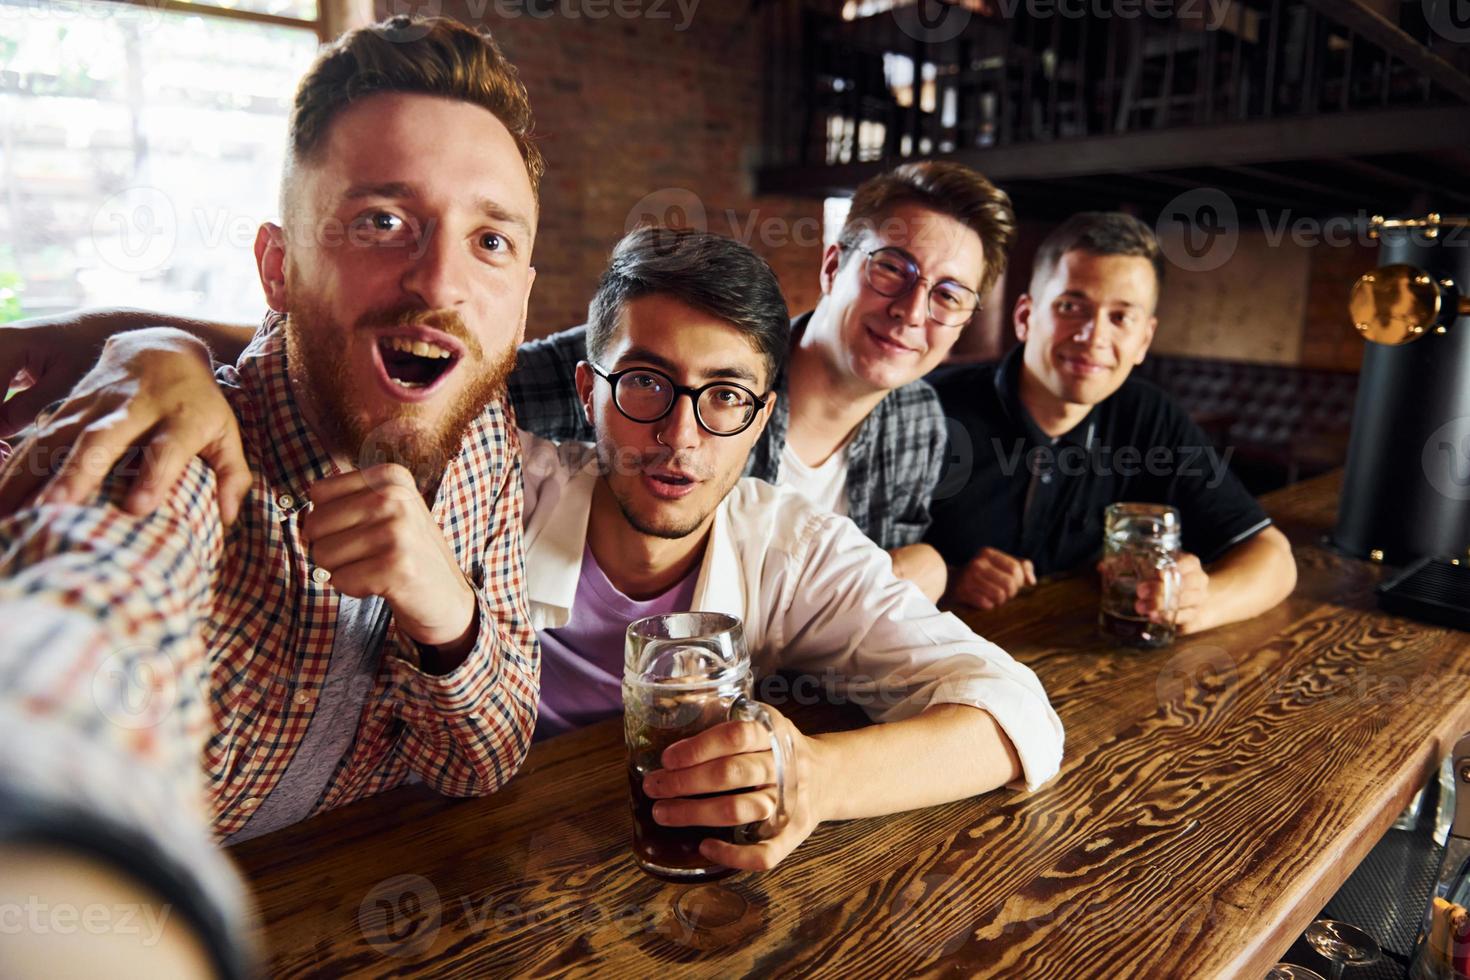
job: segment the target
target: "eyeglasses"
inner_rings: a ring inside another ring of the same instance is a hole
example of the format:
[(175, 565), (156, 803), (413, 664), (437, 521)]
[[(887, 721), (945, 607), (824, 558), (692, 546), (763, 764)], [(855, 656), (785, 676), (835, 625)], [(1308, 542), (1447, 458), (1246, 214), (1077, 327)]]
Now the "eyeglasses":
[(865, 260), (864, 273), (867, 284), (881, 295), (892, 298), (904, 296), (920, 282), (928, 283), (927, 310), (929, 318), (943, 326), (964, 326), (979, 308), (981, 303), (980, 296), (972, 289), (952, 280), (933, 281), (922, 277), (918, 264), (907, 253), (896, 247), (890, 246), (871, 250), (861, 250)]
[(649, 368), (631, 368), (610, 373), (589, 362), (589, 368), (612, 385), (614, 405), (622, 415), (635, 422), (650, 423), (661, 420), (671, 412), (679, 395), (688, 395), (691, 399), (699, 425), (714, 436), (736, 436), (751, 425), (760, 409), (764, 408), (771, 394), (760, 396), (741, 385), (724, 381), (712, 382), (696, 388), (679, 385), (661, 371)]

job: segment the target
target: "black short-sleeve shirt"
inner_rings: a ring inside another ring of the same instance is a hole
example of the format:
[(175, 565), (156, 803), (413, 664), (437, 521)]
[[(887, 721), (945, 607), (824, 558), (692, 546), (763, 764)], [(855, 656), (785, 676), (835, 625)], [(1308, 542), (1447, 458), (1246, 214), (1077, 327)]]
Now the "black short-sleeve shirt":
[(942, 370), (928, 379), (938, 392), (949, 423), (948, 465), (932, 501), (933, 521), (926, 538), (952, 566), (964, 564), (986, 545), (1032, 561), (1039, 575), (1087, 564), (1101, 554), (1104, 508), (1112, 502), (1168, 503), (1181, 511), (1184, 549), (1208, 563), (1271, 524), (1263, 509), (1228, 468), (1228, 453), (1218, 453), (1205, 435), (1164, 391), (1145, 381), (1130, 378), (1071, 431), (1054, 439), (1039, 430), (1019, 400), (1020, 346), (998, 363)]

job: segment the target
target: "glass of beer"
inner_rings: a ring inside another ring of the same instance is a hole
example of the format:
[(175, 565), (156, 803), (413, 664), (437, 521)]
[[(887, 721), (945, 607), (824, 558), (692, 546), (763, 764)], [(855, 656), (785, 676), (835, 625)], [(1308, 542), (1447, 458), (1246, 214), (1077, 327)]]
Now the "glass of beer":
[[(731, 875), (735, 870), (706, 860), (699, 852), (699, 843), (707, 837), (738, 844), (750, 843), (777, 833), (786, 820), (789, 744), (780, 736), (766, 707), (750, 699), (753, 677), (740, 619), (719, 613), (690, 612), (647, 617), (634, 622), (627, 628), (622, 692), (634, 829), (633, 854), (640, 867), (649, 875), (675, 882), (705, 882)], [(750, 720), (762, 725), (769, 734), (776, 773), (777, 812), (770, 820), (743, 827), (665, 827), (653, 820), (653, 801), (643, 793), (643, 776), (662, 767), (662, 753), (668, 746), (728, 720)]]
[[(1143, 503), (1115, 503), (1105, 509), (1105, 519), (1100, 626), (1104, 635), (1125, 645), (1148, 648), (1166, 647), (1174, 641), (1182, 577), (1178, 566), (1181, 538), (1180, 514), (1174, 507)], [(1143, 582), (1158, 582), (1163, 584), (1165, 616), (1164, 622), (1155, 622), (1136, 611), (1138, 585)]]

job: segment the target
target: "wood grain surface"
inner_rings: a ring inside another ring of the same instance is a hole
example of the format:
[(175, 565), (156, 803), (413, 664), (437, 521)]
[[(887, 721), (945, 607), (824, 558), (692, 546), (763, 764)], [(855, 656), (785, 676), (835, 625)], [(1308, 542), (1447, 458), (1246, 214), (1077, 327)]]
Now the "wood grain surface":
[[(778, 869), (694, 891), (643, 876), (629, 857), (630, 818), (620, 721), (605, 723), (534, 746), (524, 769), (501, 793), (479, 800), (447, 800), (422, 787), (401, 788), (231, 849), (257, 892), (272, 977), (402, 976), (476, 977), (977, 976), (1052, 978), (1259, 978), (1312, 919), (1470, 724), (1470, 636), (1379, 613), (1371, 595), (1382, 569), (1333, 554), (1320, 541), (1336, 516), (1336, 475), (1278, 492), (1264, 502), (1296, 547), (1301, 583), (1286, 603), (1258, 618), (1146, 653), (1108, 646), (1096, 633), (1097, 585), (1088, 575), (1049, 580), (995, 613), (960, 613), (1039, 674), (1067, 728), (1066, 757), (1059, 777), (1034, 794), (1009, 791), (890, 817), (824, 825)], [(851, 724), (855, 709), (783, 707), (806, 729)]]

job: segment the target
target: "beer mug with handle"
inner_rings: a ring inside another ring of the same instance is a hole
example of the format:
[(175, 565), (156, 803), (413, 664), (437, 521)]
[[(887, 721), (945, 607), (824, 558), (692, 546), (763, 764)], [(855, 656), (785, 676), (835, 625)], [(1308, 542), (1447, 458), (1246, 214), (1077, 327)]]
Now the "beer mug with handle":
[[(1144, 503), (1116, 503), (1106, 507), (1102, 572), (1102, 597), (1099, 621), (1103, 634), (1125, 645), (1152, 648), (1168, 646), (1175, 640), (1182, 576), (1178, 564), (1181, 542), (1180, 514), (1174, 507)], [(1137, 611), (1137, 589), (1140, 583), (1157, 581), (1163, 588), (1165, 613), (1163, 622), (1155, 622)]]
[[(709, 861), (699, 853), (699, 843), (709, 837), (741, 845), (775, 835), (786, 822), (792, 747), (775, 725), (768, 709), (751, 699), (752, 673), (740, 619), (719, 613), (691, 612), (653, 616), (635, 621), (627, 627), (623, 681), (624, 721), (634, 825), (633, 854), (640, 867), (652, 876), (676, 882), (705, 882), (733, 874), (734, 870)], [(769, 820), (743, 827), (665, 827), (653, 820), (653, 801), (643, 793), (643, 776), (662, 767), (662, 755), (666, 747), (728, 720), (746, 720), (762, 725), (769, 735), (776, 776), (776, 812)]]

